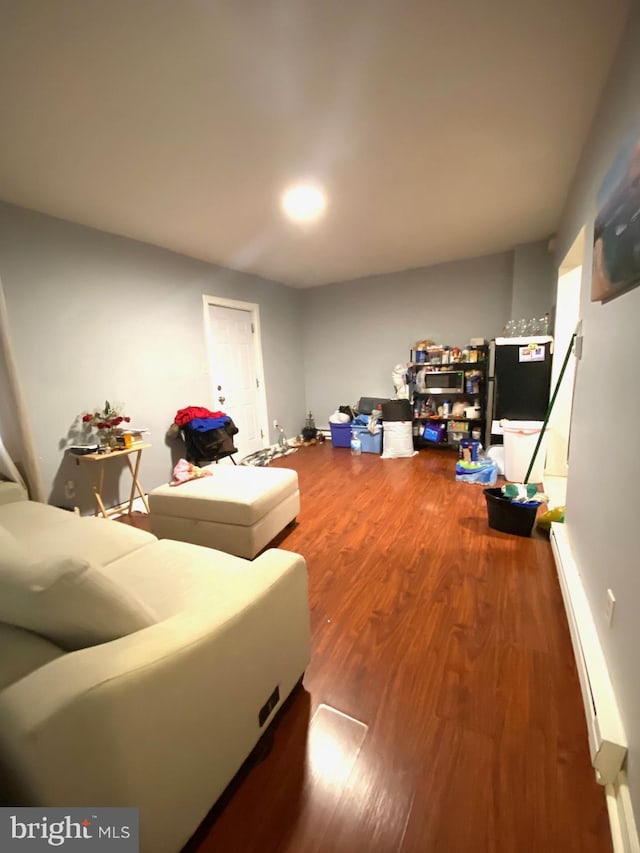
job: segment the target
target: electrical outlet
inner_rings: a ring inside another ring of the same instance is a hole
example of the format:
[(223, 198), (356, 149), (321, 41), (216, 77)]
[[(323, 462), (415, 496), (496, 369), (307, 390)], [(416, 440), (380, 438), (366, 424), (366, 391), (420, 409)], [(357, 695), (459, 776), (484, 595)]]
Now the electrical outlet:
[(76, 490), (75, 481), (70, 479), (70, 480), (66, 481), (64, 489), (65, 497), (67, 499), (73, 499), (76, 495)]
[(273, 421), (273, 425), (274, 429), (278, 429), (279, 428), (279, 424), (277, 419), (274, 419)]
[(608, 626), (611, 627), (613, 619), (616, 600), (614, 593), (611, 589), (607, 589), (606, 607), (605, 614)]

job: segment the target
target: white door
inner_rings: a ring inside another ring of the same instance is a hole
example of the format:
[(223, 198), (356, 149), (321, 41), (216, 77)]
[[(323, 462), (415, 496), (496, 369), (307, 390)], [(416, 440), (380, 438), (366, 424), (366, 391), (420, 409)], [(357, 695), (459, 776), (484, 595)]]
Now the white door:
[(266, 399), (263, 388), (261, 351), (259, 337), (259, 325), (258, 306), (204, 296), (205, 320), (213, 395), (213, 408), (224, 412), (231, 417), (240, 432), (233, 438), (240, 458), (263, 448), (266, 443), (267, 430)]

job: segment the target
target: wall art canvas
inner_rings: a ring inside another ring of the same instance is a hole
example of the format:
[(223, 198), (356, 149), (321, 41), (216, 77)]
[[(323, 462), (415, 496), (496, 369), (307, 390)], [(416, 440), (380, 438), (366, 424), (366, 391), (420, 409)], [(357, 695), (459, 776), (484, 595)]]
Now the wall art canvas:
[(597, 212), (594, 227), (593, 267), (591, 300), (606, 302), (640, 284), (640, 134), (634, 134), (623, 146), (605, 177), (597, 196)]

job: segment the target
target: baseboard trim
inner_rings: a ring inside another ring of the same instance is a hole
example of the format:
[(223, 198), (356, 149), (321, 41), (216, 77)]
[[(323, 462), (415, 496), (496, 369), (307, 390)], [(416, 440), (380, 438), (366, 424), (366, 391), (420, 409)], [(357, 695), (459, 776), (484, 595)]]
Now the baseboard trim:
[(565, 524), (552, 524), (551, 543), (564, 602), (583, 698), (591, 758), (598, 782), (603, 785), (614, 784), (623, 766), (627, 749), (627, 741), (607, 667), (587, 597), (570, 547)]
[(607, 785), (605, 789), (614, 853), (640, 853), (640, 844), (627, 783), (626, 774), (621, 771), (615, 784)]
[[(141, 497), (136, 497), (133, 501), (131, 507), (131, 512), (140, 512), (146, 514), (147, 510)], [(127, 500), (112, 507), (113, 510), (120, 510), (122, 514), (127, 514), (129, 509), (129, 501)], [(116, 511), (113, 515), (109, 517), (114, 519), (118, 517)]]
[(614, 853), (640, 853), (640, 844), (624, 767), (627, 749), (627, 743), (615, 696), (591, 611), (578, 568), (573, 557), (565, 525), (553, 523), (551, 533), (551, 543), (568, 622), (584, 704), (591, 758), (598, 782), (604, 786), (609, 817)]

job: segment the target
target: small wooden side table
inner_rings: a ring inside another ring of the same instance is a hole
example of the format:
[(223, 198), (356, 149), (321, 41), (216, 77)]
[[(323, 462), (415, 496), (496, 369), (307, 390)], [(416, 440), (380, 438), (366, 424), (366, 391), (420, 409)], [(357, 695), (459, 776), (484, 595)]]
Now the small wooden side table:
[[(96, 505), (95, 516), (101, 515), (105, 518), (115, 515), (123, 514), (122, 507), (106, 509), (103, 501), (102, 494), (104, 479), (105, 464), (115, 459), (125, 458), (132, 477), (132, 485), (126, 514), (131, 514), (133, 502), (137, 493), (141, 498), (148, 513), (149, 509), (147, 500), (138, 478), (138, 474), (143, 450), (152, 446), (148, 443), (137, 443), (128, 448), (124, 448), (102, 453), (93, 453), (77, 456), (78, 461), (98, 466), (97, 479), (93, 477), (92, 484)], [(135, 462), (133, 465), (131, 457), (136, 453)]]

